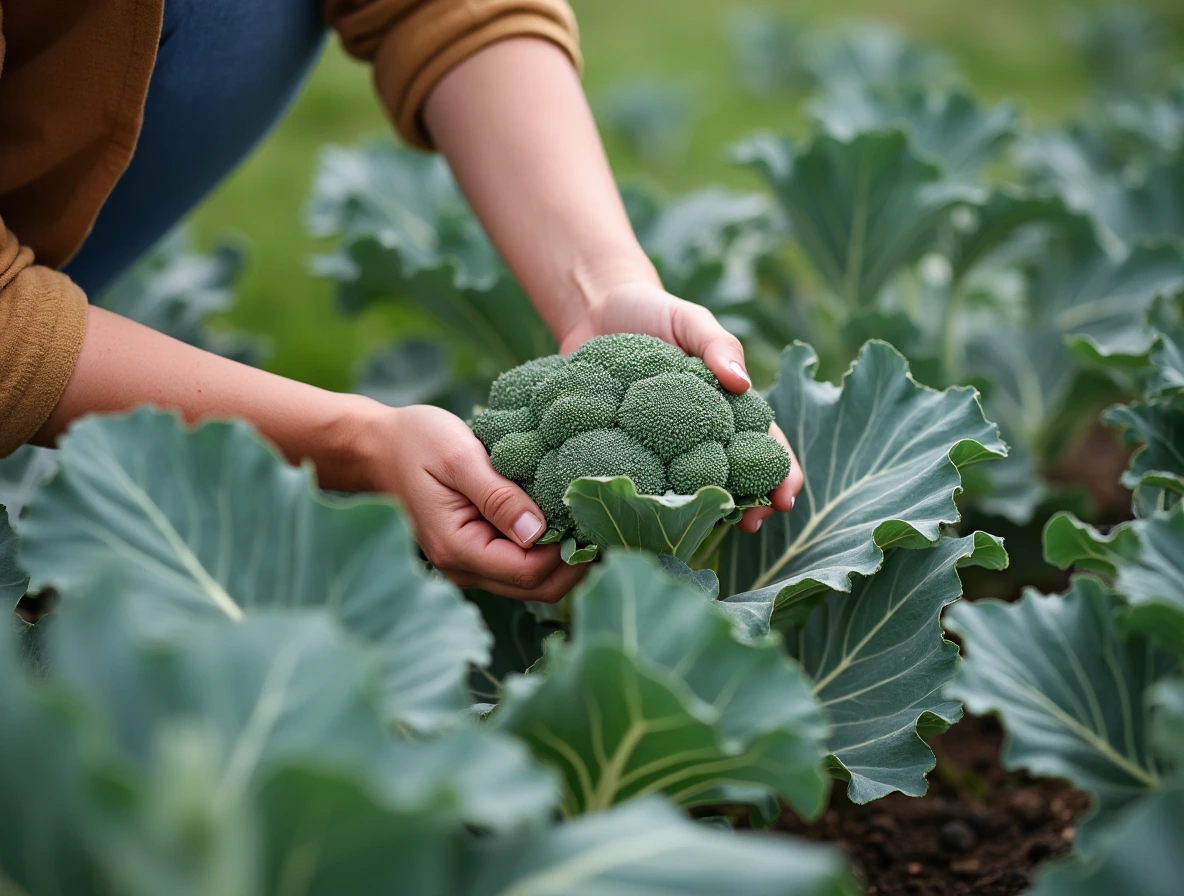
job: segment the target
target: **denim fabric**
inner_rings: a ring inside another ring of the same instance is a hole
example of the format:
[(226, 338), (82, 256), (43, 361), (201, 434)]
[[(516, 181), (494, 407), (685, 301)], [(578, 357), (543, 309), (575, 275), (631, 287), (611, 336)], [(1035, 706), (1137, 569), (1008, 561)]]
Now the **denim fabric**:
[(166, 0), (161, 40), (145, 106), (145, 119), (132, 161), (106, 201), (85, 244), (64, 269), (91, 297), (97, 295), (169, 230), (247, 156), (285, 112), (317, 58), (326, 36), (318, 0)]

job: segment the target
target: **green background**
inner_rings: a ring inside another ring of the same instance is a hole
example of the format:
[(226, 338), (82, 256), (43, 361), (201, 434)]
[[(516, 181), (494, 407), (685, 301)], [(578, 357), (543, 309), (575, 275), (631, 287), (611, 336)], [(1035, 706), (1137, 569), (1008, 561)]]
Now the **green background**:
[[(1084, 59), (1064, 38), (1066, 4), (1052, 0), (891, 0), (808, 0), (736, 3), (725, 0), (572, 0), (580, 21), (586, 64), (585, 84), (594, 102), (607, 89), (639, 78), (684, 83), (694, 96), (695, 115), (685, 155), (648, 168), (618, 140), (608, 138), (609, 152), (619, 176), (644, 175), (673, 193), (717, 182), (742, 187), (755, 185), (727, 163), (726, 147), (756, 129), (793, 130), (800, 126), (799, 103), (795, 97), (755, 97), (742, 90), (728, 34), (733, 17), (740, 9), (789, 11), (810, 26), (839, 29), (847, 22), (873, 19), (891, 24), (950, 53), (965, 74), (969, 86), (986, 100), (1012, 96), (1031, 120), (1064, 117), (1084, 109), (1089, 100), (1089, 76)], [(333, 39), (293, 109), (257, 151), (194, 214), (201, 245), (231, 236), (243, 240), (250, 258), (231, 325), (267, 337), (271, 347), (269, 369), (333, 389), (348, 389), (360, 359), (390, 337), (395, 322), (379, 313), (347, 321), (334, 310), (329, 285), (308, 275), (308, 260), (319, 248), (304, 232), (302, 215), (320, 150), (329, 143), (348, 144), (389, 130), (369, 83), (369, 68), (348, 58)], [(1178, 51), (1184, 31), (1184, 1), (1145, 0), (1141, 4), (1164, 22), (1168, 40)]]

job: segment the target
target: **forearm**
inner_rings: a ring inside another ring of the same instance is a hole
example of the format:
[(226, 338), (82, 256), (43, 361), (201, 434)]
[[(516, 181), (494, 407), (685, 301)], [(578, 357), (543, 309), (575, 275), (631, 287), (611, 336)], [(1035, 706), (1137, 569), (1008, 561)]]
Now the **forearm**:
[(190, 423), (211, 418), (242, 418), (251, 423), (293, 462), (312, 460), (322, 486), (346, 490), (367, 490), (370, 486), (361, 473), (365, 467), (360, 461), (363, 431), (375, 410), (373, 402), (359, 396), (340, 395), (293, 381), (205, 352), (100, 308), (90, 307), (83, 349), (62, 398), (35, 440), (50, 446), (74, 419), (89, 413), (120, 412), (147, 405), (176, 410)]
[(551, 43), (531, 38), (515, 38), (490, 45), (455, 68), (437, 85), (424, 108), (425, 121), (432, 138), (449, 161), (462, 188), (500, 252), (553, 331), (561, 337), (608, 288), (630, 281), (658, 282), (657, 274), (633, 234), (575, 70), (566, 55)]

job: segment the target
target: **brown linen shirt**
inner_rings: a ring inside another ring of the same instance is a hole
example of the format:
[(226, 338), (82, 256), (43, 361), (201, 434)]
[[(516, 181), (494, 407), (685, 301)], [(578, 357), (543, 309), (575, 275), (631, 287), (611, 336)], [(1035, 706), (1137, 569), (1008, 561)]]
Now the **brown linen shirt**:
[[(86, 324), (86, 297), (59, 269), (82, 246), (105, 200), (130, 161), (142, 122), (144, 105), (159, 40), (164, 0), (0, 0), (0, 457), (6, 456), (38, 432), (63, 393), (80, 352)], [(327, 23), (337, 30), (349, 54), (372, 63), (377, 91), (402, 137), (415, 147), (431, 148), (419, 114), (432, 88), (451, 68), (490, 43), (513, 36), (536, 36), (558, 44), (580, 65), (574, 16), (565, 0), (322, 0)]]

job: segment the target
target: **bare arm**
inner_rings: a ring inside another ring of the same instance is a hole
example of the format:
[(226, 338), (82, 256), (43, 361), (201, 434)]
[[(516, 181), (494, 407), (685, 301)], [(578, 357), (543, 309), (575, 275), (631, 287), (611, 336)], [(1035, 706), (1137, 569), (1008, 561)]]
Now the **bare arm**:
[(110, 312), (91, 307), (81, 354), (62, 398), (35, 441), (50, 446), (72, 421), (88, 413), (121, 412), (146, 404), (179, 411), (187, 421), (233, 417), (248, 420), (292, 461), (312, 460), (322, 486), (344, 490), (386, 492), (400, 498), (428, 558), (455, 583), (520, 598), (554, 601), (570, 590), (582, 571), (563, 565), (556, 546), (528, 548), (543, 531), (543, 514), (523, 491), (494, 472), (484, 449), (461, 420), (442, 410), (427, 407), (389, 408), (360, 396), (336, 394), (243, 365), (187, 345)]
[[(567, 56), (557, 46), (536, 38), (519, 37), (492, 44), (460, 64), (439, 82), (424, 107), (425, 124), (436, 144), (447, 157), (464, 192), (498, 248), (565, 351), (573, 350), (592, 336), (615, 332), (640, 332), (655, 335), (703, 358), (727, 389), (741, 393), (750, 386), (741, 345), (707, 310), (666, 293), (629, 223), (578, 78)], [(802, 474), (796, 461), (787, 480), (772, 495), (774, 509), (789, 510), (802, 483)], [(761, 507), (747, 513), (742, 526), (752, 532), (773, 511)]]

